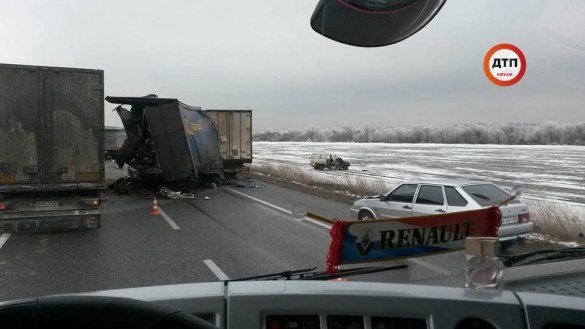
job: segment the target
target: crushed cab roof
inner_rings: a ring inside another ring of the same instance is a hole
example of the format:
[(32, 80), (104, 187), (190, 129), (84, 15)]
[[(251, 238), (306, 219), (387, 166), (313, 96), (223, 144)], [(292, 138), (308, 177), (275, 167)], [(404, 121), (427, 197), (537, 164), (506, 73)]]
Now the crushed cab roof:
[(106, 96), (105, 100), (113, 104), (119, 104), (135, 106), (142, 107), (152, 107), (166, 104), (175, 103), (179, 103), (183, 106), (191, 110), (201, 110), (201, 107), (195, 107), (187, 105), (181, 102), (175, 98), (162, 98), (146, 96), (144, 97), (128, 97), (110, 96)]

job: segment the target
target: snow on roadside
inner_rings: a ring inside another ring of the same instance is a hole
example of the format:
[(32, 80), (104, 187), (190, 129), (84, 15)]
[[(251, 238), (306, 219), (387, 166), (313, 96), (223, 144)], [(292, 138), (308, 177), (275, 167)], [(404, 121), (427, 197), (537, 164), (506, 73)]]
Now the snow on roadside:
[[(389, 191), (400, 183), (384, 178), (378, 178), (348, 174), (344, 171), (320, 171), (309, 168), (280, 163), (264, 163), (254, 164), (249, 168), (257, 175), (277, 179), (296, 186), (317, 191), (323, 196), (342, 197), (345, 201), (350, 203), (357, 199), (367, 196), (376, 195)], [(535, 225), (535, 231), (538, 235), (533, 239), (542, 239), (552, 243), (561, 242), (579, 245), (576, 241), (580, 241), (580, 236), (585, 234), (585, 215), (581, 207), (575, 207), (570, 204), (546, 201), (542, 199), (538, 200), (523, 200), (527, 203)]]
[(532, 233), (531, 235), (526, 238), (526, 239), (531, 241), (546, 242), (563, 246), (569, 248), (579, 247), (583, 245), (579, 243), (572, 241), (563, 241), (552, 238), (549, 236), (543, 234), (537, 233)]
[[(350, 171), (334, 174), (342, 177), (351, 175), (385, 181), (395, 185), (403, 181), (426, 179), (458, 179), (489, 180), (507, 189), (519, 184), (523, 187), (526, 199), (554, 201), (585, 208), (585, 165), (585, 146), (535, 145), (445, 144), (404, 144), (370, 143), (258, 142), (254, 142), (254, 162), (293, 166), (306, 171), (313, 170), (309, 165), (310, 153), (332, 153), (340, 156), (351, 163)], [(326, 172), (314, 172), (315, 177), (332, 175)]]

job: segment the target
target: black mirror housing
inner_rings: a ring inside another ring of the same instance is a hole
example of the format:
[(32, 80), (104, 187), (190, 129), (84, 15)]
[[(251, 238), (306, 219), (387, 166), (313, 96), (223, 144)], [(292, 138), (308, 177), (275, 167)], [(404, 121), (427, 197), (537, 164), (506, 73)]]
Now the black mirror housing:
[(333, 40), (350, 45), (364, 47), (376, 47), (389, 45), (403, 40), (415, 34), (433, 19), (447, 0), (320, 0), (311, 18), (311, 26), (318, 33)]

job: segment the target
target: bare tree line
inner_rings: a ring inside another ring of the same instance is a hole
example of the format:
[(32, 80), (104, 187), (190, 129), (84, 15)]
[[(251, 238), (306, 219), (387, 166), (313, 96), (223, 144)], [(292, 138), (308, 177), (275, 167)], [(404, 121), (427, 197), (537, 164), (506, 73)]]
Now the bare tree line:
[(564, 123), (549, 122), (541, 124), (493, 123), (463, 124), (422, 125), (403, 127), (354, 127), (348, 124), (340, 128), (327, 128), (311, 127), (304, 129), (285, 131), (276, 131), (268, 130), (254, 134), (254, 141), (269, 141), (273, 142), (282, 141), (309, 142), (350, 142), (365, 143), (372, 142), (395, 143), (437, 143), (460, 144), (493, 144), (524, 145), (585, 145), (585, 122), (577, 123)]

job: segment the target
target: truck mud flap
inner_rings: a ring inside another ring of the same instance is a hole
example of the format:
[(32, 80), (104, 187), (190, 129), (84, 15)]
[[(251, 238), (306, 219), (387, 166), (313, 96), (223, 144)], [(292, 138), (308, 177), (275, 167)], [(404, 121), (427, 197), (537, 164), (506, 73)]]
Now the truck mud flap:
[(101, 216), (98, 214), (91, 214), (93, 215), (71, 216), (61, 216), (37, 218), (5, 219), (0, 221), (0, 233), (37, 233), (55, 231), (80, 230), (99, 228), (101, 225)]

